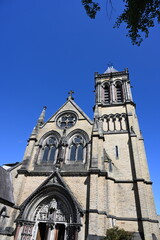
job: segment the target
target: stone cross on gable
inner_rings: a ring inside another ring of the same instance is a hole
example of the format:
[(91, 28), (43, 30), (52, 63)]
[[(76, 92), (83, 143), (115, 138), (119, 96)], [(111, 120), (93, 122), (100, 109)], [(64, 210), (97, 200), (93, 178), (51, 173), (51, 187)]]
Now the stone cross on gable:
[(74, 94), (74, 91), (71, 90), (67, 93), (69, 94), (68, 99), (70, 99), (74, 100), (75, 99), (71, 96)]

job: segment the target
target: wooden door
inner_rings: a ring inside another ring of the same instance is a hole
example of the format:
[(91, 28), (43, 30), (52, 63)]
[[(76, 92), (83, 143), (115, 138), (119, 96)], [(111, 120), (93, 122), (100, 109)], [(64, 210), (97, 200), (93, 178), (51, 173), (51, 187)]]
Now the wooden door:
[(63, 224), (56, 224), (55, 233), (55, 239), (53, 240), (64, 240), (65, 232), (65, 225)]
[(38, 230), (36, 240), (47, 240), (48, 228), (46, 225), (46, 223), (40, 222), (38, 225)]

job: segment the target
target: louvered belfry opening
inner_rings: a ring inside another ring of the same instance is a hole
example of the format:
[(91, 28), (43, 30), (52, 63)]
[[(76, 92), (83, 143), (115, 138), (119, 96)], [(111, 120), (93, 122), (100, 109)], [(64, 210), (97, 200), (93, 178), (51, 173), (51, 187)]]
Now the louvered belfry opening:
[(110, 90), (109, 85), (105, 85), (104, 90), (104, 102), (106, 103), (110, 103)]
[(116, 92), (117, 98), (117, 102), (122, 102), (123, 100), (122, 86), (120, 83), (117, 83), (116, 86)]

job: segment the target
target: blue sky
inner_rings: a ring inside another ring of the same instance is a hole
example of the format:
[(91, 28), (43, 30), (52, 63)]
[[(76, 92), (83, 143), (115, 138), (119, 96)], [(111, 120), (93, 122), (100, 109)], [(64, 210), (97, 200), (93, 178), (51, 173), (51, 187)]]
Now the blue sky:
[(106, 0), (100, 1), (101, 7), (101, 12), (99, 12), (95, 20), (91, 20), (86, 15), (80, 0), (59, 1), (57, 0), (0, 0), (0, 74), (1, 86), (0, 90), (1, 112), (0, 164), (12, 162), (21, 161), (26, 146), (27, 140), (31, 132), (44, 105), (47, 105), (47, 112), (46, 119), (50, 117), (66, 100), (67, 94), (70, 89), (74, 90), (75, 101), (85, 112), (91, 118), (93, 118), (92, 108), (94, 104), (94, 72), (103, 73), (106, 69), (109, 62), (113, 63), (114, 67), (120, 71), (127, 67), (129, 68), (132, 89), (134, 100), (137, 105), (137, 112), (142, 132), (145, 139), (145, 143), (151, 178), (154, 183), (153, 187), (156, 203), (158, 213), (160, 214), (159, 181), (160, 170), (159, 169), (160, 149), (159, 145), (160, 125), (159, 96), (160, 82), (159, 77), (160, 63), (159, 59), (160, 53), (159, 42), (160, 32), (159, 25), (151, 30), (149, 38), (144, 41), (140, 47), (132, 46), (130, 39), (125, 36), (127, 34), (124, 23), (119, 29), (113, 29), (113, 25), (116, 17), (121, 12), (122, 8), (121, 1), (112, 2), (114, 9), (110, 20), (107, 16), (106, 5)]

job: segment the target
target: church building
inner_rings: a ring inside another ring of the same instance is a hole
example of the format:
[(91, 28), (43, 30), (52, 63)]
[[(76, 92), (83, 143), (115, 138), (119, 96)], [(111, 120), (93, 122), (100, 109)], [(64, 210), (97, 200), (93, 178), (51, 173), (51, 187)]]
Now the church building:
[(66, 102), (45, 122), (45, 106), (29, 138), (22, 162), (13, 164), (6, 164), (0, 168), (0, 240), (99, 240), (104, 238), (108, 229), (116, 226), (132, 233), (132, 240), (160, 240), (160, 235), (158, 218), (156, 214), (152, 189), (145, 152), (143, 138), (139, 126), (131, 91), (128, 69), (119, 72), (111, 66), (102, 74), (95, 72), (95, 94), (94, 117), (92, 121), (73, 100), (73, 91), (70, 91)]

